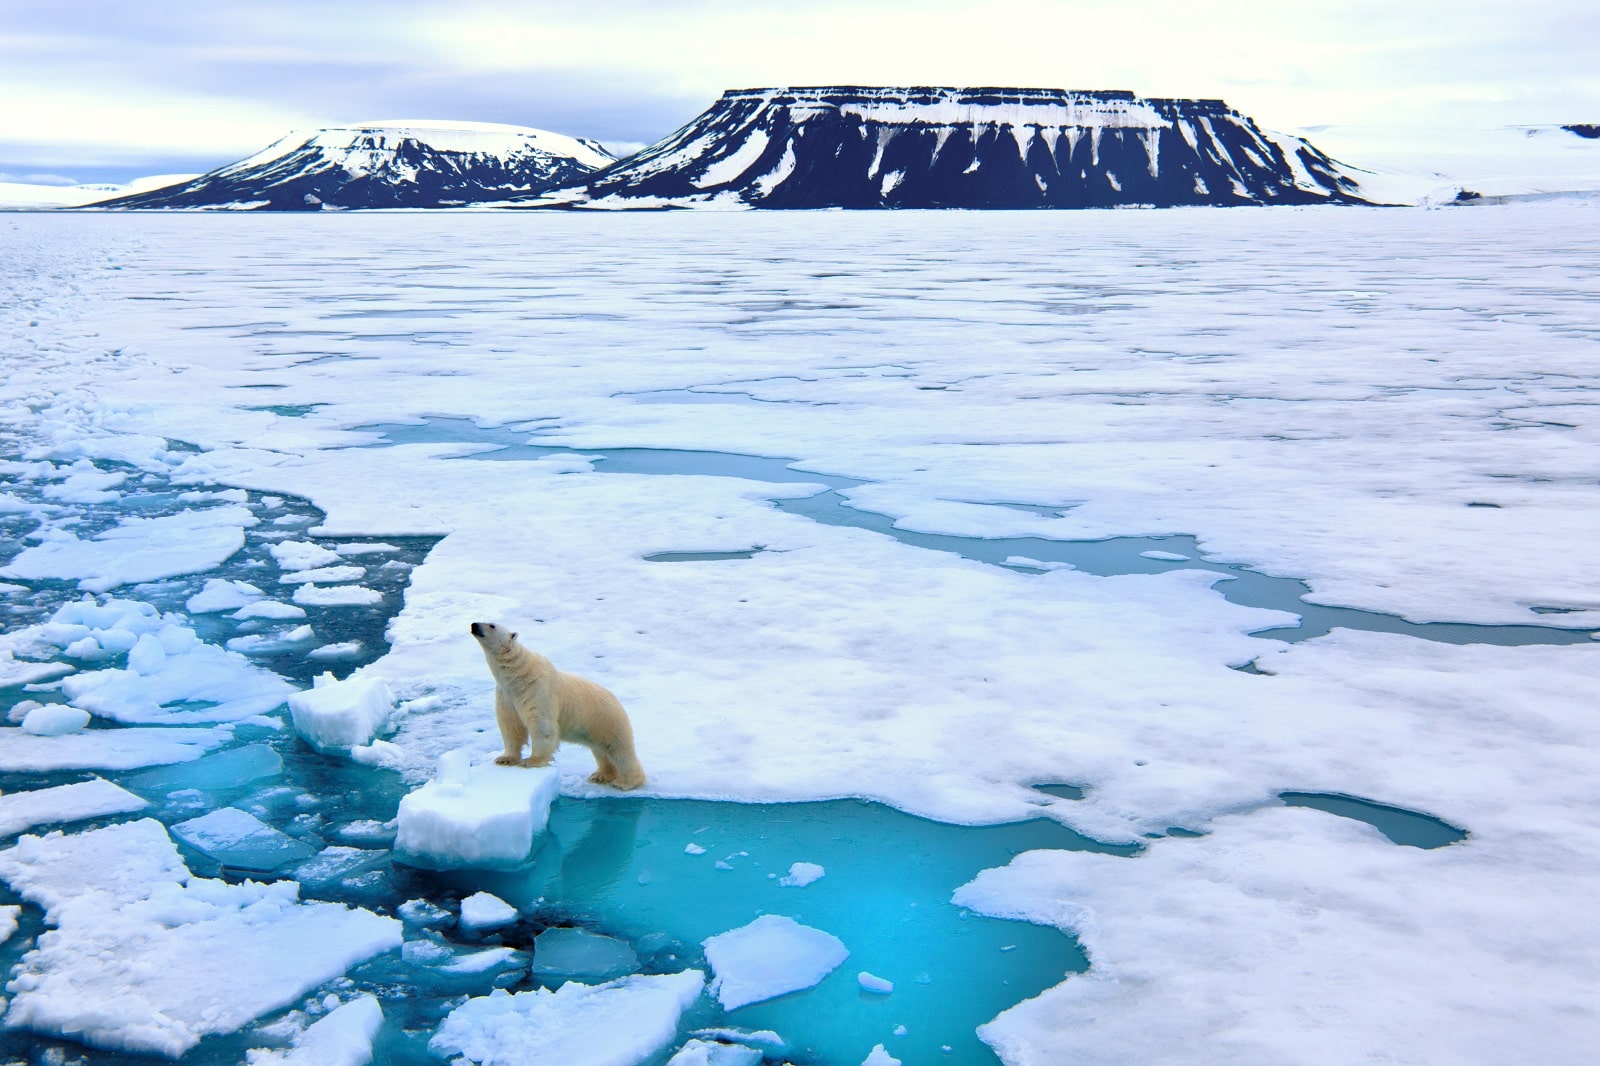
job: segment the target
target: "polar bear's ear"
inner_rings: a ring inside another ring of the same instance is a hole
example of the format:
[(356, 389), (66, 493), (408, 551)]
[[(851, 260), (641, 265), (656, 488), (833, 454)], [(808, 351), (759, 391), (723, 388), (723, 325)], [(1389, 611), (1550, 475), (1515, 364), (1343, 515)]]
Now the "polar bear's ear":
[(519, 635), (515, 632), (511, 632), (509, 639), (516, 640)]

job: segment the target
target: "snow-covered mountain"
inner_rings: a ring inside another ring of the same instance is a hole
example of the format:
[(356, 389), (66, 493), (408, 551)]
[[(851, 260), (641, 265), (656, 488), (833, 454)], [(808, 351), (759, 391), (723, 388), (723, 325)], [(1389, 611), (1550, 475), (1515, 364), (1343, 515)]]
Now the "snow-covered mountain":
[(556, 193), (549, 199), (594, 207), (686, 206), (701, 203), (783, 208), (1081, 208), (1085, 207), (1342, 203), (1367, 203), (1352, 173), (1301, 138), (1265, 133), (1250, 119), (1217, 100), (1144, 99), (1127, 92), (1013, 88), (929, 88), (822, 87), (733, 90), (672, 136), (606, 169), (573, 190)]
[(213, 170), (183, 185), (109, 200), (94, 206), (112, 208), (204, 208), (296, 210), (457, 206), (524, 196), (579, 179), (615, 160), (595, 142), (525, 127), (467, 122), (392, 121), (293, 133), (247, 159)]
[(158, 175), (138, 178), (126, 183), (48, 184), (26, 181), (0, 181), (0, 210), (42, 210), (81, 207), (111, 199), (193, 181), (198, 175), (190, 173)]

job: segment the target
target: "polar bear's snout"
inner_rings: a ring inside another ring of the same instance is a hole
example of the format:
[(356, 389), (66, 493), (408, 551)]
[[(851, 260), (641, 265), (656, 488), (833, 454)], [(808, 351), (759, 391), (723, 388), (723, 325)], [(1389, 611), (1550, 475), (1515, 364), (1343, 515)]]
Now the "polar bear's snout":
[(473, 622), (470, 626), (471, 635), (475, 638), (480, 639), (484, 636), (484, 624), (479, 622)]

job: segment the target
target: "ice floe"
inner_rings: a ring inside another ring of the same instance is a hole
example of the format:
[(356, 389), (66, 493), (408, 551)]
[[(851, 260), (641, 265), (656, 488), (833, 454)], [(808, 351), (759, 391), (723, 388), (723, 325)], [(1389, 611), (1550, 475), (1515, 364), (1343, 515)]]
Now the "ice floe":
[(517, 909), (491, 893), (480, 891), (464, 898), (461, 903), (458, 921), (461, 928), (469, 932), (481, 932), (493, 930), (515, 922), (519, 916)]
[(467, 1001), (450, 1013), (428, 1044), (434, 1054), (463, 1056), (466, 1060), (485, 1066), (544, 1060), (568, 1066), (636, 1066), (673, 1041), (681, 1015), (701, 994), (705, 976), (695, 969), (679, 973), (655, 976), (631, 976), (597, 985), (568, 982), (555, 991), (541, 988), (513, 994), (500, 990)]
[(559, 791), (560, 777), (553, 767), (532, 768), (485, 763), (473, 766), (467, 752), (455, 751), (442, 756), (437, 777), (404, 797), (399, 804), (395, 849), (405, 860), (436, 867), (515, 864), (527, 858), (547, 823), (550, 805)]
[(313, 688), (292, 694), (287, 700), (293, 726), (297, 733), (320, 751), (353, 749), (368, 745), (388, 727), (395, 705), (394, 696), (387, 683), (378, 678), (337, 680), (332, 674), (323, 673), (315, 679)]
[(291, 1050), (251, 1049), (247, 1052), (247, 1066), (365, 1066), (373, 1058), (373, 1041), (384, 1020), (381, 1005), (373, 995), (361, 995), (337, 1007), (294, 1036)]
[(300, 902), (294, 882), (232, 884), (191, 876), (160, 823), (147, 819), (71, 835), (26, 836), (0, 854), (0, 876), (26, 899), (43, 907), (50, 926), (13, 972), (7, 1025), (121, 1051), (179, 1057), (208, 1034), (232, 1032), (267, 1012), (285, 1005), (360, 961), (399, 946), (401, 922), (339, 904)]
[(127, 813), (141, 810), (148, 805), (145, 800), (102, 778), (93, 778), (87, 781), (21, 792), (0, 794), (0, 837), (9, 836), (36, 825), (71, 822), (113, 814)]
[(746, 1005), (815, 986), (842, 963), (850, 953), (836, 937), (783, 916), (765, 914), (745, 926), (709, 938), (703, 943), (706, 959), (715, 974), (710, 989), (724, 1009), (731, 1011)]
[(0, 576), (29, 580), (52, 579), (75, 580), (84, 591), (104, 592), (121, 586), (215, 569), (245, 545), (244, 529), (257, 523), (247, 507), (223, 506), (149, 518), (133, 516), (122, 519), (117, 526), (84, 540), (64, 529), (46, 529), (42, 544), (25, 548), (0, 570)]

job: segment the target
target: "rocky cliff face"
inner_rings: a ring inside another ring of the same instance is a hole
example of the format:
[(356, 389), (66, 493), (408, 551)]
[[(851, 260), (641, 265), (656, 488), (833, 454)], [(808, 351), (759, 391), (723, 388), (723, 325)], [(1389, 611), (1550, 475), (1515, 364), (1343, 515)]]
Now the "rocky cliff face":
[(667, 139), (598, 173), (565, 197), (576, 206), (613, 207), (673, 206), (715, 202), (770, 208), (1077, 208), (1133, 206), (1364, 203), (1358, 184), (1345, 169), (1301, 138), (1267, 135), (1248, 117), (1215, 100), (1142, 99), (1128, 92), (1009, 88), (892, 88), (828, 87), (728, 91), (708, 110)]
[(96, 208), (180, 209), (185, 208), (300, 210), (455, 206), (512, 199), (580, 179), (615, 160), (596, 143), (529, 128), (475, 123), (388, 123), (291, 134), (249, 158), (207, 173), (184, 184), (101, 202)]

